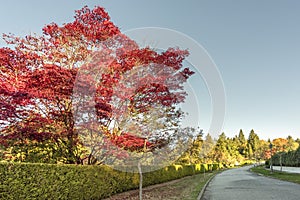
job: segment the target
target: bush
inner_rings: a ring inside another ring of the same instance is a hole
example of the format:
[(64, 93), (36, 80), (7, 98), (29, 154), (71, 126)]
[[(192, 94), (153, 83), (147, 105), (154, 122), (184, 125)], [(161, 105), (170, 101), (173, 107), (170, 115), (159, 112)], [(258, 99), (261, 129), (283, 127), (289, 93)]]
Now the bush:
[(209, 170), (208, 164), (202, 164), (201, 167), (202, 165), (201, 170), (201, 172), (204, 172), (205, 170), (205, 172)]
[[(2, 162), (0, 165), (0, 178), (1, 182), (0, 189), (0, 199), (57, 199), (102, 199), (110, 196), (114, 194), (129, 190), (138, 188), (139, 180), (139, 174), (136, 173), (122, 172), (114, 170), (106, 166), (71, 165), (40, 164), (28, 163), (12, 163)], [(182, 166), (176, 165), (170, 166), (154, 171), (143, 174), (143, 186), (147, 186), (172, 180), (197, 173), (201, 173), (204, 168), (219, 169), (214, 165), (201, 165), (200, 169), (194, 165)]]
[(122, 188), (129, 189), (136, 187), (129, 180), (131, 175), (124, 173), (114, 171), (107, 167), (84, 166), (66, 165), (27, 164), (16, 164), (6, 163), (0, 165), (1, 179), (0, 199), (99, 199), (124, 190)]
[(270, 168), (270, 161), (268, 160), (265, 161), (265, 166), (266, 168)]
[(213, 163), (215, 164), (212, 164), (212, 170), (215, 170), (213, 171), (218, 170), (219, 170), (221, 167), (222, 169), (221, 164), (217, 163)]
[(281, 164), (284, 166), (299, 167), (300, 165), (300, 146), (296, 151), (282, 152), (276, 153), (276, 154), (272, 156), (272, 161), (273, 165), (277, 165), (277, 166)]

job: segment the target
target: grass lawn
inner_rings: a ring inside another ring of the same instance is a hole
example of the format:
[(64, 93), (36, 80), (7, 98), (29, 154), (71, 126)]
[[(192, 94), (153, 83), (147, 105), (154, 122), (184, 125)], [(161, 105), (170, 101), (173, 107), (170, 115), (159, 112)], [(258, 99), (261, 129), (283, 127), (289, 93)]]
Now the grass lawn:
[[(199, 174), (192, 176), (184, 177), (184, 178), (156, 185), (147, 187), (143, 189), (143, 199), (148, 200), (155, 200), (160, 199), (169, 200), (173, 199), (184, 200), (193, 200), (197, 199), (198, 195), (207, 181), (219, 171), (214, 171), (214, 172), (203, 174)], [(134, 190), (111, 196), (113, 197), (107, 198), (110, 200), (133, 199), (138, 199), (138, 190)]]
[(271, 172), (270, 170), (265, 169), (265, 167), (263, 166), (259, 166), (251, 169), (251, 171), (257, 173), (261, 174), (265, 176), (271, 177), (282, 180), (287, 181), (288, 181), (300, 184), (300, 174), (276, 171)]

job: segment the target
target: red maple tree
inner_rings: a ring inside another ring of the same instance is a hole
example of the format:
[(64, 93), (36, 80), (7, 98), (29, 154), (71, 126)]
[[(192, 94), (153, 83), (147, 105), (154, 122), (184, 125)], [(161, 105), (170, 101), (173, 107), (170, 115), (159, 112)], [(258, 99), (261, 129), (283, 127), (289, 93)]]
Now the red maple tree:
[[(4, 39), (11, 47), (0, 48), (0, 121), (1, 129), (0, 142), (5, 149), (6, 158), (24, 161), (31, 161), (44, 162), (83, 163), (86, 158), (88, 163), (93, 163), (93, 149), (97, 148), (109, 150), (118, 156), (125, 156), (124, 154), (114, 150), (119, 148), (128, 151), (153, 150), (167, 144), (169, 137), (179, 124), (183, 113), (176, 105), (184, 102), (186, 95), (183, 85), (193, 73), (182, 64), (189, 52), (175, 48), (171, 48), (160, 54), (149, 47), (141, 48), (132, 40), (120, 32), (119, 28), (112, 23), (109, 16), (101, 6), (91, 9), (85, 7), (77, 11), (73, 22), (60, 26), (55, 23), (43, 27), (43, 36), (31, 35), (20, 37), (4, 34)], [(92, 115), (92, 120), (81, 120), (81, 128), (85, 125), (90, 128), (81, 132), (77, 126), (74, 113), (88, 113), (95, 109), (96, 116)], [(93, 105), (78, 106), (88, 90), (94, 91)], [(88, 134), (89, 131), (98, 133), (90, 145), (81, 141), (80, 135)], [(100, 164), (109, 154), (102, 154), (96, 157)], [(100, 77), (96, 77), (92, 70), (101, 70)], [(143, 131), (141, 135), (130, 131), (134, 129)], [(140, 74), (146, 69), (151, 72), (144, 76)], [(82, 89), (74, 96), (74, 87)], [(129, 127), (133, 122), (141, 124), (136, 127)], [(153, 116), (153, 109), (161, 111)], [(129, 82), (135, 80), (134, 84)]]

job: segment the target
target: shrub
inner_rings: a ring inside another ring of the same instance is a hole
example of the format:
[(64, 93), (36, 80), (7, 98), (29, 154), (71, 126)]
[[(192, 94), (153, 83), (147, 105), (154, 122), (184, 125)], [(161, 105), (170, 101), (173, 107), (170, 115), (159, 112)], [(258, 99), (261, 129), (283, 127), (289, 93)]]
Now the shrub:
[(265, 166), (266, 168), (270, 168), (270, 161), (268, 160), (265, 161)]
[[(0, 188), (0, 199), (58, 199), (100, 199), (108, 197), (114, 194), (133, 189), (138, 188), (139, 180), (139, 173), (121, 172), (105, 166), (77, 165), (65, 165), (26, 163), (14, 163), (2, 162), (0, 165), (0, 179), (1, 183)], [(201, 170), (195, 170), (196, 166), (192, 165), (184, 166), (173, 165), (155, 171), (149, 172), (143, 174), (143, 186), (147, 186), (172, 180), (197, 173), (201, 173), (203, 169), (218, 169), (217, 164), (211, 165), (203, 164), (201, 166)]]
[(276, 154), (272, 156), (272, 161), (273, 165), (278, 165), (282, 164), (284, 166), (299, 167), (300, 165), (300, 146), (296, 151), (282, 152), (276, 153)]

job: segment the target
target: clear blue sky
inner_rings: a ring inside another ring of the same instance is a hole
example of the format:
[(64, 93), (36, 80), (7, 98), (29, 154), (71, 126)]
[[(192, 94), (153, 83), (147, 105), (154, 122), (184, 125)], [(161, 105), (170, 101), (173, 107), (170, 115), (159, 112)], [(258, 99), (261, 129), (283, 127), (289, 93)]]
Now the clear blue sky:
[[(291, 135), (295, 138), (300, 136), (300, 34), (300, 1), (294, 0), (281, 1), (277, 0), (264, 0), (238, 1), (226, 0), (212, 1), (190, 0), (186, 1), (180, 0), (128, 0), (124, 1), (113, 0), (65, 1), (54, 0), (50, 1), (30, 0), (9, 0), (1, 3), (0, 14), (0, 21), (1, 33), (14, 33), (18, 35), (24, 35), (33, 32), (40, 33), (43, 26), (54, 21), (59, 24), (71, 21), (75, 10), (87, 5), (91, 7), (98, 5), (105, 7), (109, 13), (114, 23), (124, 31), (134, 28), (154, 26), (173, 29), (184, 33), (193, 38), (206, 49), (218, 67), (223, 79), (227, 95), (226, 116), (223, 131), (229, 136), (236, 135), (241, 128), (247, 136), (252, 128), (264, 139), (280, 137)], [(207, 121), (202, 127), (207, 130)], [(5, 46), (4, 42), (0, 41), (0, 45)], [(203, 107), (205, 112), (210, 110)]]

